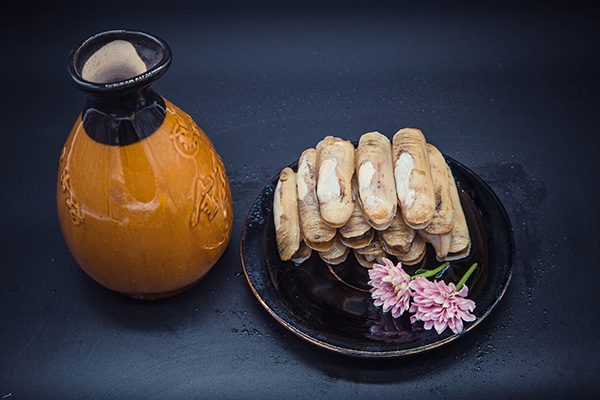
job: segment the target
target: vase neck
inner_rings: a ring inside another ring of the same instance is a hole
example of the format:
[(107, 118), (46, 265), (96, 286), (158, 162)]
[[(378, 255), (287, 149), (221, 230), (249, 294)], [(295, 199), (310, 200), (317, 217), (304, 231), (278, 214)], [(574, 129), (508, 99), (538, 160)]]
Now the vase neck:
[(109, 145), (118, 146), (133, 144), (153, 134), (164, 121), (166, 110), (165, 101), (149, 87), (164, 74), (171, 62), (171, 52), (169, 46), (160, 38), (140, 31), (124, 30), (112, 30), (96, 34), (78, 44), (70, 53), (67, 62), (69, 76), (74, 85), (88, 94), (87, 100), (82, 113), (83, 126), (90, 137), (97, 142)]
[(112, 95), (108, 93), (102, 94), (89, 94), (82, 112), (82, 121), (85, 131), (94, 141), (111, 146), (122, 146), (132, 144), (142, 140), (151, 135), (160, 127), (164, 120), (166, 113), (166, 105), (164, 99), (148, 86), (140, 90), (126, 93)]

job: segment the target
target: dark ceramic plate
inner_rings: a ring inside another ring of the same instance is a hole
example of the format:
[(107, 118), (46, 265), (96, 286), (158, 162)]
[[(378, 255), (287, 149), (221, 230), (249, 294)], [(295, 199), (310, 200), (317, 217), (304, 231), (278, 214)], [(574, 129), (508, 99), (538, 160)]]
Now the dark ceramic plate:
[[(451, 158), (445, 157), (459, 187), (460, 197), (472, 238), (472, 247), (469, 257), (452, 263), (441, 279), (456, 283), (473, 262), (479, 263), (479, 267), (467, 283), (470, 298), (476, 302), (475, 321), (466, 324), (462, 334), (455, 334), (448, 328), (439, 335), (433, 330), (424, 330), (420, 324), (411, 325), (408, 313), (396, 319), (374, 307), (368, 289), (368, 271), (357, 262), (351, 252), (344, 264), (331, 266), (322, 261), (316, 252), (305, 262), (297, 266), (293, 262), (280, 260), (276, 243), (272, 209), (273, 195), (279, 175), (273, 177), (260, 192), (250, 208), (241, 237), (241, 258), (250, 287), (259, 301), (276, 320), (296, 335), (320, 347), (351, 356), (375, 358), (404, 356), (430, 350), (457, 339), (477, 326), (488, 315), (504, 294), (511, 278), (514, 259), (514, 241), (513, 232), (507, 213), (497, 197), (486, 183), (469, 169)], [(419, 268), (431, 269), (440, 265), (432, 248), (428, 243), (424, 260), (406, 271), (410, 273)], [(289, 166), (296, 171), (297, 163)]]

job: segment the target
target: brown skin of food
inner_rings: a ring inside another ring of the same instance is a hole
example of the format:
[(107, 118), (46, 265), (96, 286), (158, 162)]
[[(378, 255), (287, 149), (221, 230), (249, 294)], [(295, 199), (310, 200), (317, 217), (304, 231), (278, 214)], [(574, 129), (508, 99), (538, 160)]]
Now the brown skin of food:
[[(415, 229), (421, 229), (427, 226), (433, 217), (435, 206), (435, 200), (429, 162), (429, 158), (425, 139), (421, 131), (417, 129), (405, 128), (396, 133), (393, 138), (393, 158), (395, 179), (397, 184), (397, 192), (398, 202), (401, 208), (403, 216), (407, 224)], [(408, 154), (412, 160), (413, 168), (409, 171), (408, 176), (398, 176), (396, 169), (404, 153)], [(407, 188), (400, 189), (398, 182), (407, 181)], [(407, 194), (409, 191), (414, 193), (414, 195)]]
[(389, 246), (400, 248), (399, 249), (404, 252), (408, 252), (416, 235), (416, 231), (405, 223), (405, 222), (399, 209), (392, 221), (391, 225), (386, 230), (378, 231), (379, 236), (381, 240), (385, 240)]
[(335, 237), (330, 240), (326, 242), (312, 242), (305, 238), (304, 241), (308, 247), (309, 247), (314, 250), (319, 251), (327, 251), (331, 249), (334, 244)]
[(301, 242), (299, 248), (293, 256), (291, 257), (291, 261), (292, 261), (297, 264), (300, 264), (305, 261), (310, 257), (312, 253), (312, 249), (309, 247), (303, 242)]
[(324, 221), (331, 226), (337, 228), (343, 226), (348, 220), (352, 214), (354, 207), (354, 203), (351, 186), (351, 181), (354, 171), (354, 147), (352, 142), (332, 137), (326, 137), (316, 146), (317, 154), (317, 195), (321, 215)]
[(277, 244), (280, 257), (283, 261), (291, 259), (300, 247), (301, 238), (297, 202), (296, 175), (291, 168), (287, 167), (281, 172), (275, 191), (273, 208), (275, 220), (276, 236)]
[(444, 158), (440, 151), (433, 145), (427, 143), (427, 147), (430, 163), (430, 167), (434, 189), (434, 193), (436, 206), (431, 223), (423, 229), (430, 234), (439, 235), (449, 233), (452, 229), (454, 222), (454, 209), (451, 198), (449, 177), (447, 171), (448, 167)]
[(371, 243), (365, 248), (357, 249), (353, 249), (354, 254), (356, 259), (363, 267), (368, 268), (372, 268), (375, 263), (383, 264), (383, 258), (390, 258), (390, 255), (384, 250), (376, 236)]
[(450, 242), (448, 253), (447, 260), (454, 260), (466, 257), (470, 251), (471, 241), (468, 227), (465, 215), (461, 205), (457, 187), (449, 167), (447, 169), (448, 179), (450, 183), (450, 191), (454, 212), (454, 221), (453, 228), (451, 232), (452, 238)]
[[(317, 180), (317, 153), (315, 149), (309, 148), (303, 152), (299, 159), (297, 176), (298, 206), (301, 230), (310, 247), (316, 250), (323, 250), (331, 247), (326, 244), (334, 238), (337, 230), (325, 223), (320, 214), (316, 190)], [(319, 245), (324, 242), (323, 246)]]
[[(361, 236), (365, 234), (372, 229), (365, 216), (362, 208), (360, 202), (355, 200), (354, 203), (353, 211), (348, 221), (343, 226), (338, 228), (338, 230), (343, 237), (348, 238), (353, 238)], [(358, 200), (358, 185), (356, 180), (356, 176), (353, 176), (351, 183), (353, 198)]]
[(375, 235), (375, 231), (371, 227), (365, 234), (355, 237), (351, 237), (347, 238), (342, 235), (340, 238), (342, 242), (348, 247), (356, 249), (357, 248), (361, 248), (365, 247), (369, 245), (373, 239)]
[(382, 264), (383, 262), (383, 258), (388, 258), (388, 255), (383, 251), (376, 253), (372, 254), (373, 259), (369, 260), (367, 259), (365, 255), (357, 253), (355, 250), (354, 253), (356, 259), (359, 263), (362, 266), (366, 268), (371, 268), (376, 264)]
[(322, 252), (319, 252), (320, 257), (327, 263), (335, 265), (345, 261), (349, 252), (349, 248), (342, 243), (339, 234), (334, 238), (334, 243), (330, 250)]
[(424, 230), (419, 230), (418, 232), (420, 237), (421, 237), (427, 242), (431, 243), (434, 248), (436, 252), (436, 258), (440, 261), (444, 260), (448, 254), (452, 236), (451, 233), (444, 234), (438, 235), (428, 233)]
[(412, 265), (416, 264), (422, 260), (424, 256), (426, 248), (426, 244), (424, 240), (418, 235), (416, 235), (414, 240), (409, 251), (404, 254), (396, 255), (396, 256), (400, 262), (406, 265)]
[(356, 176), (358, 181), (359, 197), (365, 217), (371, 226), (378, 230), (386, 229), (390, 224), (396, 212), (397, 202), (393, 168), (391, 143), (388, 138), (377, 132), (370, 132), (361, 136), (355, 155)]

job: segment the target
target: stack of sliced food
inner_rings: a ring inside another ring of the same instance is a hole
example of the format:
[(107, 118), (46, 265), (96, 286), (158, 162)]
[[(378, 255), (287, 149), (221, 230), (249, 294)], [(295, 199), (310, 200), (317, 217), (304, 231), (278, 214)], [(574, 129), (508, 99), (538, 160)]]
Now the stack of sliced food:
[(392, 141), (378, 132), (370, 132), (362, 135), (356, 148), (350, 141), (330, 136), (326, 137), (313, 148), (305, 150), (299, 158), (297, 172), (286, 166), (281, 172), (274, 194), (273, 210), (278, 250), (281, 259), (301, 263), (310, 257), (314, 249), (325, 262), (335, 265), (345, 261), (351, 250), (360, 264), (367, 267), (393, 256), (405, 265), (415, 265), (423, 259), (427, 242), (431, 244), (439, 261), (457, 260), (466, 257), (470, 253), (471, 242), (469, 232), (454, 178), (443, 156), (437, 148), (426, 141), (422, 131), (406, 127), (395, 134)]

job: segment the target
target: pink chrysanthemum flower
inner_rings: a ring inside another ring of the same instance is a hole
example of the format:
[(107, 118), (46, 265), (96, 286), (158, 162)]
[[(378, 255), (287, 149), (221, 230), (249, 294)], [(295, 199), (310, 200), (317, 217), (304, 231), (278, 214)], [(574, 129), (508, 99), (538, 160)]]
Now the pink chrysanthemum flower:
[(453, 283), (447, 285), (442, 281), (433, 282), (423, 277), (417, 277), (410, 283), (410, 287), (414, 292), (412, 293), (413, 301), (410, 307), (410, 312), (416, 313), (411, 316), (411, 323), (415, 323), (418, 319), (424, 322), (424, 329), (430, 330), (433, 326), (439, 335), (448, 327), (456, 334), (463, 332), (463, 321), (471, 322), (476, 318), (471, 312), (475, 307), (475, 302), (464, 297), (468, 294), (468, 288), (464, 284), (459, 292)]
[(409, 275), (403, 270), (400, 262), (396, 267), (388, 258), (383, 258), (384, 265), (376, 264), (369, 271), (370, 280), (368, 283), (372, 286), (371, 293), (376, 307), (382, 306), (383, 313), (391, 310), (391, 315), (395, 318), (399, 317), (409, 308), (410, 298), (411, 297), (409, 287), (411, 279)]

